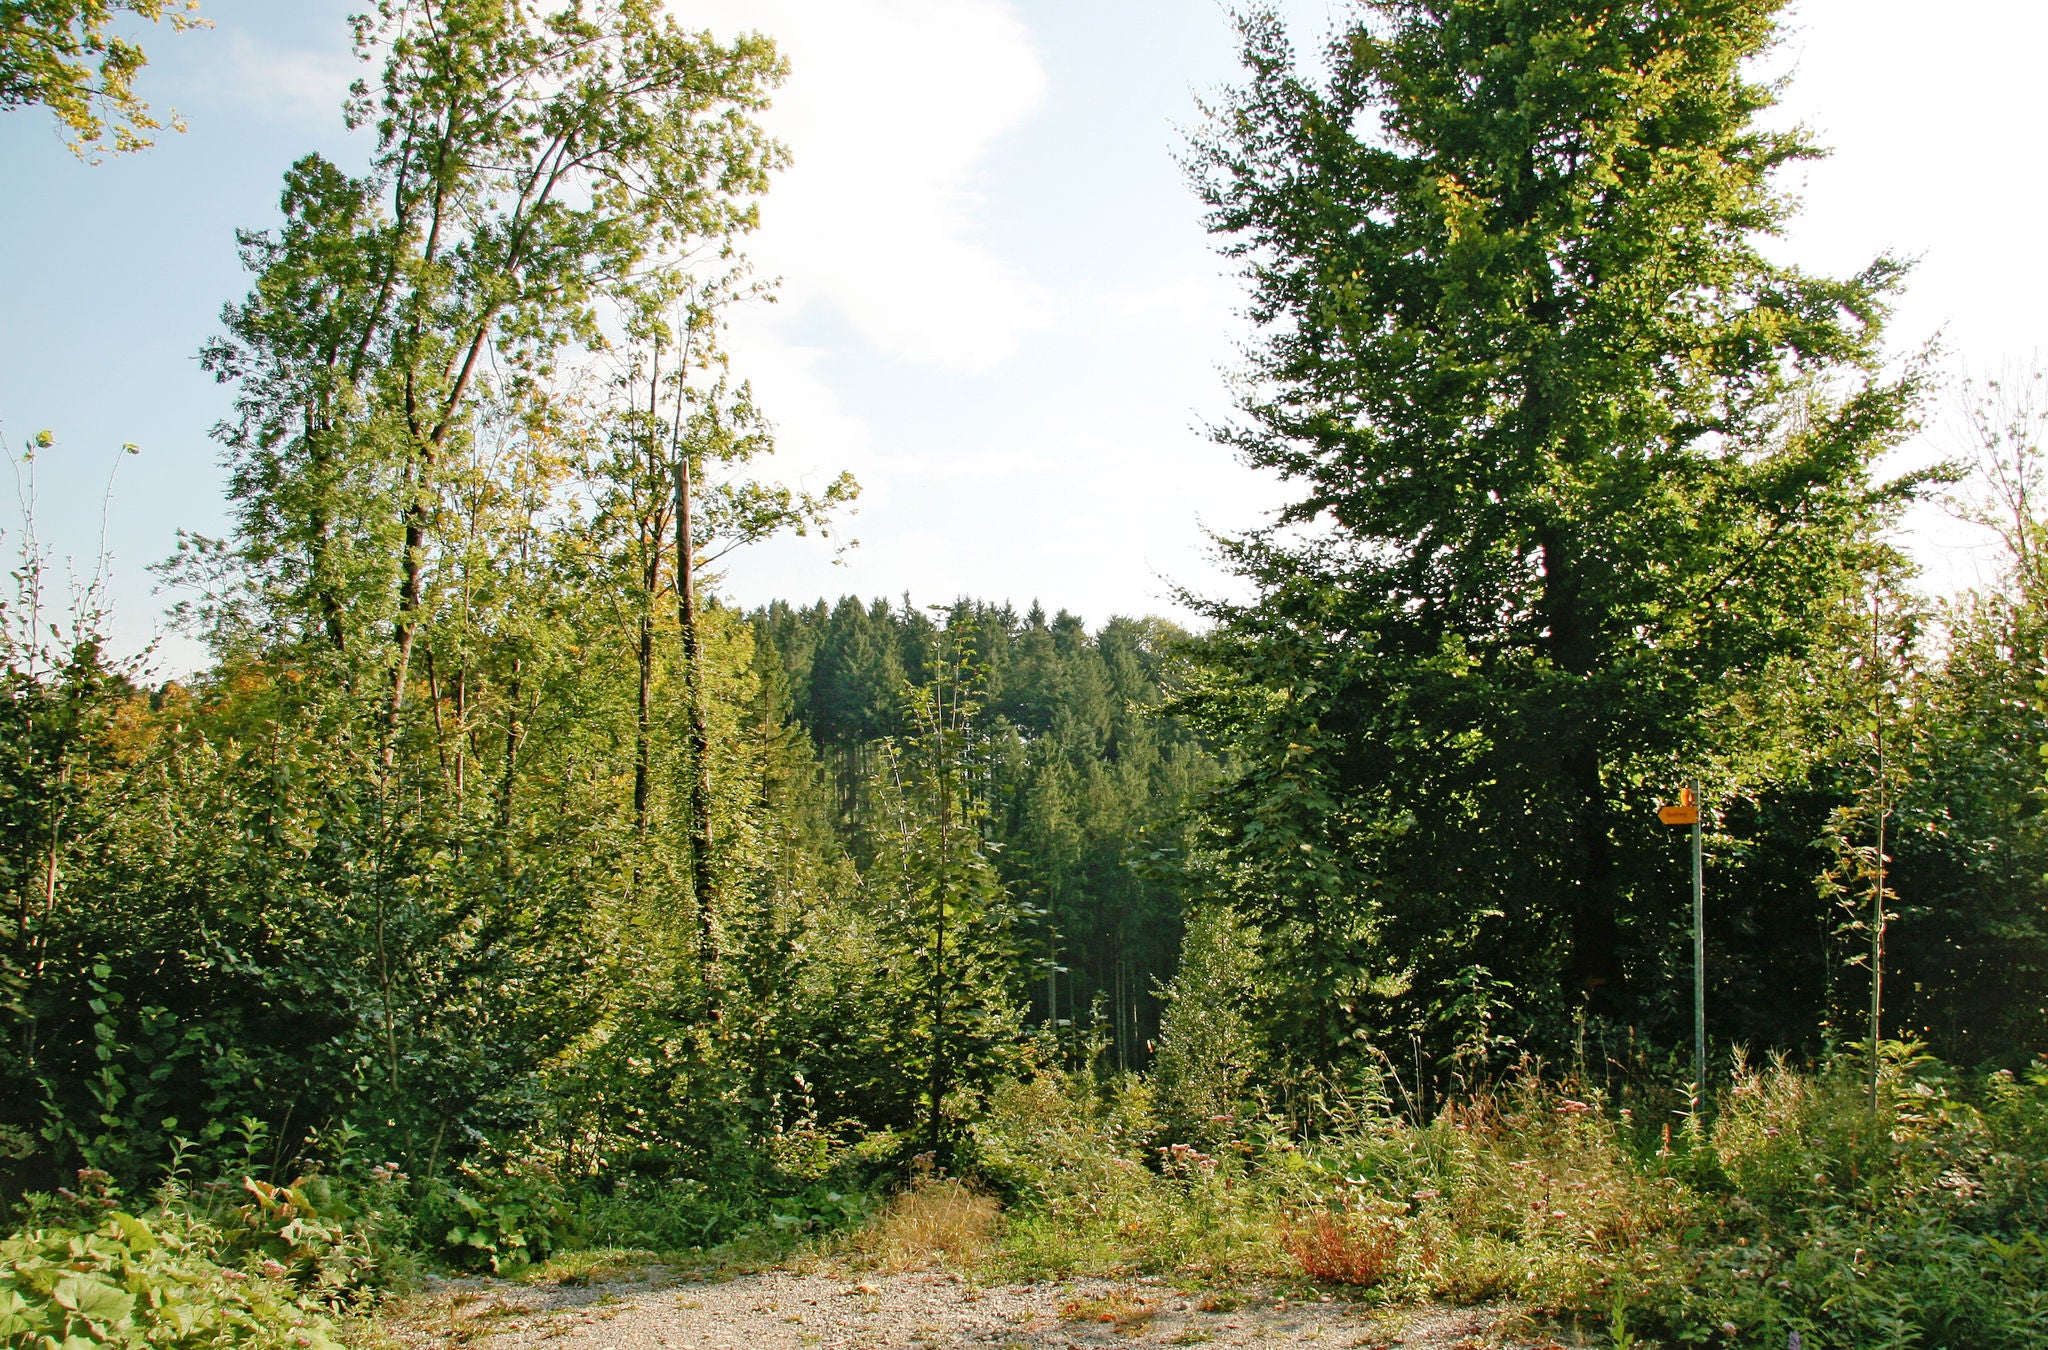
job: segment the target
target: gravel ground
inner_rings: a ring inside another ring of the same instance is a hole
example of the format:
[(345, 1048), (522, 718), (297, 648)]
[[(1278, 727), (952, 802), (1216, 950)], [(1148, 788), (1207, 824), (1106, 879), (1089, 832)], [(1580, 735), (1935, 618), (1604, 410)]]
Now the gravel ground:
[(653, 1269), (586, 1286), (472, 1282), (441, 1286), (386, 1321), (385, 1330), (408, 1347), (465, 1346), (480, 1350), (880, 1350), (884, 1347), (989, 1347), (993, 1350), (1082, 1350), (1086, 1348), (1213, 1344), (1219, 1347), (1321, 1346), (1439, 1350), (1553, 1346), (1555, 1342), (1507, 1334), (1519, 1319), (1488, 1309), (1373, 1310), (1339, 1300), (1304, 1302), (1245, 1294), (1234, 1298), (1179, 1290), (1159, 1280), (1108, 1281), (1087, 1279), (983, 1287), (948, 1273), (885, 1273), (824, 1266), (693, 1282)]

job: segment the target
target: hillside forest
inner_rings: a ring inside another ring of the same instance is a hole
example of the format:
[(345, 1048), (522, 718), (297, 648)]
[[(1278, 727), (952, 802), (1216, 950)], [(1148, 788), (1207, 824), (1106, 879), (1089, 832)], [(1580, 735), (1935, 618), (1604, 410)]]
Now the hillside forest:
[[(1893, 351), (1884, 324), (1911, 270), (1888, 256), (1838, 278), (1774, 261), (1806, 133), (1775, 129), (1753, 62), (1778, 36), (1781, 0), (1361, 0), (1315, 51), (1256, 5), (1237, 14), (1243, 73), (1189, 134), (1184, 168), (1256, 331), (1216, 444), (1293, 490), (1269, 524), (1217, 540), (1241, 598), (1183, 594), (1183, 618), (1076, 618), (1054, 597), (800, 597), (749, 610), (720, 593), (724, 560), (776, 534), (846, 535), (857, 482), (797, 489), (775, 475), (773, 420), (726, 341), (732, 309), (766, 292), (744, 249), (786, 154), (758, 120), (788, 70), (770, 35), (715, 36), (653, 0), (378, 0), (353, 28), (365, 78), (346, 106), (363, 171), (311, 153), (284, 168), (277, 213), (236, 236), (248, 279), (199, 357), (234, 409), (216, 431), (233, 529), (185, 536), (156, 572), (206, 665), (178, 679), (112, 644), (103, 590), (65, 593), (28, 517), (0, 624), (0, 1211), (10, 1223), (0, 1315), (10, 1345), (310, 1343), (426, 1270), (517, 1271), (579, 1247), (682, 1257), (833, 1241), (944, 1185), (1000, 1200), (992, 1270), (1159, 1269), (1187, 1278), (1332, 1280), (1384, 1298), (1513, 1299), (1626, 1344), (2048, 1345), (2048, 376)], [(0, 107), (58, 120), (89, 152), (148, 153), (136, 43), (207, 41), (197, 9), (143, 0), (0, 5)], [(1998, 583), (1943, 599), (1926, 593), (1894, 527), (1932, 499), (2002, 542)], [(1694, 984), (1692, 831), (1659, 823), (1683, 788), (1701, 808), (1704, 983)], [(60, 434), (9, 427), (25, 495)], [(1901, 476), (1890, 452), (1943, 427), (1950, 459)], [(224, 1320), (172, 1326), (156, 1279)]]

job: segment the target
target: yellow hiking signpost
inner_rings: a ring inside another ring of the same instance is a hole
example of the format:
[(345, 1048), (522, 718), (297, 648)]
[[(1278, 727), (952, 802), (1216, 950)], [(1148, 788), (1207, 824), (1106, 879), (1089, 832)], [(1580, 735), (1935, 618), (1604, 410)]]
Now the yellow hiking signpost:
[(1704, 1093), (1705, 1061), (1703, 850), (1700, 806), (1694, 786), (1685, 785), (1677, 804), (1659, 806), (1659, 822), (1669, 826), (1690, 826), (1692, 831), (1694, 998), (1694, 1078), (1692, 1107), (1696, 1116)]

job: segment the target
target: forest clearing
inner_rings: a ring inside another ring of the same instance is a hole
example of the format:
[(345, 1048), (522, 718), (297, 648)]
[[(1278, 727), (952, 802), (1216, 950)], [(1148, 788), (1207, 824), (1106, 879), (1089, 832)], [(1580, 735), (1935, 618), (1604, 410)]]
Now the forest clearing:
[[(1776, 114), (1785, 0), (1349, 0), (1319, 36), (1257, 2), (1228, 15), (1238, 67), (1177, 135), (1178, 191), (1232, 280), (1246, 332), (1202, 444), (1286, 495), (1259, 524), (1211, 535), (1221, 581), (1173, 585), (1174, 616), (1079, 613), (958, 590), (743, 603), (731, 569), (791, 538), (845, 545), (865, 487), (851, 471), (778, 474), (783, 434), (743, 328), (782, 288), (746, 252), (793, 161), (772, 106), (800, 78), (775, 35), (656, 0), (378, 0), (321, 38), (349, 72), (339, 134), (262, 171), (276, 210), (232, 232), (239, 273), (188, 373), (219, 392), (220, 531), (185, 529), (149, 572), (168, 607), (156, 639), (127, 643), (105, 552), (81, 572), (41, 535), (39, 484), (74, 461), (63, 433), (8, 425), (21, 509), (0, 645), (0, 1332), (8, 1348), (768, 1347), (1217, 1345), (2002, 1350), (2048, 1340), (2048, 367), (1979, 370), (1888, 331), (1914, 267), (1887, 253), (1840, 274), (1785, 261), (1798, 170), (1825, 151)], [(0, 116), (55, 129), (87, 177), (158, 155), (180, 125), (142, 97), (155, 53), (204, 49), (237, 0), (0, 0)], [(1901, 522), (1932, 505), (1974, 529), (1991, 564), (1973, 587), (1928, 586)], [(1014, 19), (1010, 0), (957, 0), (959, 12)], [(964, 528), (1002, 544), (1004, 502)]]

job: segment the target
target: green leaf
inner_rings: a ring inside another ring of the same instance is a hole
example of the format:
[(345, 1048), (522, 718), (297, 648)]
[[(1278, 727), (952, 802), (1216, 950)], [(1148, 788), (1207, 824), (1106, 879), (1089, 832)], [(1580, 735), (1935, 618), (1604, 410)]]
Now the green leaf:
[(73, 1274), (59, 1281), (52, 1291), (52, 1300), (59, 1306), (96, 1322), (113, 1322), (125, 1317), (133, 1307), (134, 1296), (111, 1284), (93, 1276), (82, 1274)]
[(156, 1237), (144, 1222), (129, 1215), (116, 1211), (111, 1218), (126, 1239), (130, 1249), (139, 1254), (154, 1251), (161, 1245)]

